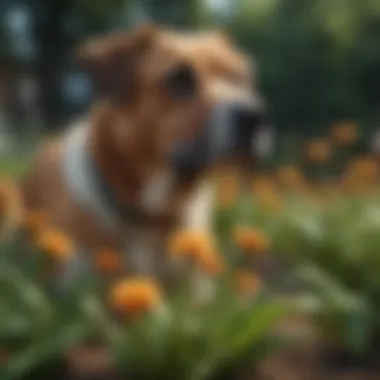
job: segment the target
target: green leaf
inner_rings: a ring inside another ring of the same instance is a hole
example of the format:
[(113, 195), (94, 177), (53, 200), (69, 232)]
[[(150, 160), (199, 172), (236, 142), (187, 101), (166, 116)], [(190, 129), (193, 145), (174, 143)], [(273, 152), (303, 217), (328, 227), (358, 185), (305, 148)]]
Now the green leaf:
[[(192, 380), (198, 380), (207, 379), (216, 368), (231, 362), (235, 362), (243, 358), (248, 358), (252, 360), (262, 357), (269, 348), (261, 342), (271, 339), (271, 334), (276, 324), (293, 311), (293, 305), (287, 300), (271, 300), (265, 299), (248, 309), (230, 314), (228, 320), (223, 324), (217, 327), (217, 334), (213, 336), (214, 343), (206, 357), (198, 363), (196, 363), (189, 379)], [(270, 346), (274, 349), (277, 346), (274, 344)]]
[(345, 319), (344, 323), (346, 334), (346, 339), (349, 346), (355, 353), (361, 354), (365, 352), (368, 347), (369, 341), (370, 336), (372, 332), (371, 315), (370, 311), (368, 307), (364, 307), (359, 309), (353, 310), (345, 315)]
[(246, 322), (241, 325), (235, 335), (227, 337), (229, 342), (225, 342), (229, 347), (230, 353), (235, 357), (241, 354), (254, 342), (262, 339), (266, 334), (270, 333), (275, 325), (285, 317), (290, 315), (289, 314), (294, 310), (289, 300), (279, 300), (268, 300), (258, 307), (247, 313)]
[(296, 274), (299, 279), (312, 288), (327, 305), (333, 306), (339, 309), (351, 310), (358, 306), (361, 302), (360, 298), (355, 296), (321, 268), (316, 265), (303, 265), (298, 270)]
[(6, 373), (9, 379), (20, 378), (20, 377), (30, 371), (42, 362), (64, 354), (65, 351), (71, 346), (87, 337), (89, 331), (87, 326), (83, 324), (74, 324), (51, 331), (40, 339), (32, 343), (30, 347), (27, 348), (12, 358), (6, 367)]
[(49, 301), (41, 289), (34, 285), (34, 283), (25, 278), (25, 277), (11, 266), (5, 265), (0, 268), (0, 288), (12, 293), (12, 297), (15, 297), (23, 305), (27, 308), (30, 315), (36, 317), (40, 326), (46, 323), (52, 318), (52, 310)]

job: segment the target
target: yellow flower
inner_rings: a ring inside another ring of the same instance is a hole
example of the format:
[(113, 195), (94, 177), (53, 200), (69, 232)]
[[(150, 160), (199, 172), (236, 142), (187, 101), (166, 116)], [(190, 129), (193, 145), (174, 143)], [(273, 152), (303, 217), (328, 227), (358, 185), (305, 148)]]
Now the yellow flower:
[(48, 255), (53, 258), (60, 262), (66, 262), (74, 252), (74, 246), (71, 240), (66, 236), (60, 232), (56, 230), (52, 229), (45, 229), (37, 234), (35, 239), (36, 245), (41, 250)]
[(339, 145), (343, 145), (345, 146), (350, 145), (353, 143), (357, 140), (357, 127), (356, 123), (352, 122), (340, 122), (333, 125), (332, 130), (332, 134), (333, 138)]
[(111, 290), (110, 297), (110, 302), (115, 309), (128, 315), (137, 316), (154, 309), (162, 302), (162, 292), (158, 285), (151, 278), (138, 277), (125, 279), (116, 284), (116, 286)]
[(247, 226), (242, 226), (236, 228), (233, 232), (233, 241), (239, 248), (245, 252), (258, 253), (264, 253), (269, 249), (270, 243), (268, 236), (266, 235), (260, 230), (256, 228)]
[(102, 249), (95, 254), (95, 263), (100, 272), (106, 274), (110, 274), (118, 272), (122, 267), (123, 264), (119, 253), (115, 251), (108, 249)]
[(309, 145), (307, 153), (308, 157), (311, 162), (319, 164), (324, 163), (329, 160), (329, 159), (331, 155), (331, 149), (330, 145), (326, 139), (317, 139), (313, 141), (309, 144)]
[(262, 286), (260, 278), (256, 275), (248, 271), (238, 271), (235, 275), (235, 283), (237, 290), (239, 293), (244, 295), (251, 294), (255, 294), (259, 292)]

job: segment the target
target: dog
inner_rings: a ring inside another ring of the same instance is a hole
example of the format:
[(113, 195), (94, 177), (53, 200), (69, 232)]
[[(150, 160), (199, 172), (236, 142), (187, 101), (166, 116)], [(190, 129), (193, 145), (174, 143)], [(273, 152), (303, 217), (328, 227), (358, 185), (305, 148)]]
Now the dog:
[[(231, 161), (244, 162), (252, 153), (252, 143), (265, 115), (263, 102), (255, 84), (254, 74), (250, 60), (239, 50), (224, 32), (212, 30), (196, 33), (180, 32), (151, 25), (142, 25), (127, 32), (120, 32), (85, 42), (77, 51), (78, 62), (89, 74), (94, 85), (95, 101), (87, 117), (71, 126), (62, 136), (44, 145), (22, 183), (21, 187), (26, 210), (40, 209), (45, 211), (52, 224), (69, 235), (77, 245), (82, 257), (91, 257), (90, 253), (106, 247), (122, 252), (127, 270), (140, 273), (159, 273), (167, 235), (175, 227), (210, 231), (213, 205), (213, 190), (207, 179), (208, 171), (217, 165)], [(78, 262), (73, 267), (80, 272)]]

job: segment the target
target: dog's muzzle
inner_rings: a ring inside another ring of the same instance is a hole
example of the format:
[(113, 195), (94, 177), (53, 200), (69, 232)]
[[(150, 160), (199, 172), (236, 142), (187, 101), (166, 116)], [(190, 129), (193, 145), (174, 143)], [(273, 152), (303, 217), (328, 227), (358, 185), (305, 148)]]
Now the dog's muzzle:
[[(262, 156), (259, 147), (258, 141), (263, 134), (269, 130), (266, 119), (266, 114), (263, 107), (259, 107), (247, 103), (230, 102), (217, 104), (212, 111), (206, 127), (203, 129), (203, 133), (194, 141), (178, 146), (172, 156), (172, 163), (177, 170), (186, 173), (195, 173), (211, 165), (227, 161), (236, 157), (250, 159)], [(268, 132), (265, 137), (269, 137)]]
[(255, 142), (261, 131), (267, 128), (266, 114), (263, 106), (246, 102), (231, 102), (222, 104), (216, 106), (212, 115), (209, 126), (210, 153), (214, 160), (222, 160), (237, 157), (254, 157), (257, 155)]

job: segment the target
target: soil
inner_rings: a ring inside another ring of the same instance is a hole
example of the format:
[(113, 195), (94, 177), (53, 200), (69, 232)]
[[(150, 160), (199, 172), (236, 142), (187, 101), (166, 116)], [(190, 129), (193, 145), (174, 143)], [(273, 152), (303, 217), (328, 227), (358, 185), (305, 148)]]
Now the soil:
[(262, 372), (263, 380), (350, 380), (380, 380), (380, 370), (375, 371), (372, 369), (339, 368), (321, 365), (319, 358), (319, 353), (311, 348), (307, 350), (306, 348), (288, 349), (287, 353), (282, 353), (270, 359), (263, 365)]

